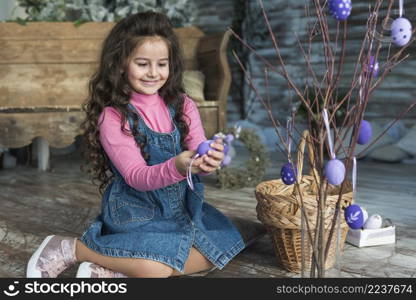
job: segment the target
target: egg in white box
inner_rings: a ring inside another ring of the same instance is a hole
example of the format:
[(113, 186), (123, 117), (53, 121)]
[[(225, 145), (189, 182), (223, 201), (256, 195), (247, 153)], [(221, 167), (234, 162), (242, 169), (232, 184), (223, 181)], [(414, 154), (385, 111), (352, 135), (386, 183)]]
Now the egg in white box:
[(370, 216), (364, 224), (364, 229), (377, 229), (381, 228), (382, 224), (382, 218), (381, 216), (377, 214), (374, 214)]
[(362, 208), (363, 218), (363, 223), (364, 225), (367, 220), (368, 218), (368, 213), (365, 208), (362, 207), (361, 210)]

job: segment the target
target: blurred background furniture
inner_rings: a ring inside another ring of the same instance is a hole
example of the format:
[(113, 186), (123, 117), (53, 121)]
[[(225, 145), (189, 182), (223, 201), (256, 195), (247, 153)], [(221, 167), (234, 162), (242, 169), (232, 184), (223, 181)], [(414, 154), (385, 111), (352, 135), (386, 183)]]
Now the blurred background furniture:
[[(89, 78), (97, 65), (101, 43), (114, 24), (110, 22), (90, 22), (77, 27), (71, 22), (28, 22), (25, 26), (12, 22), (6, 22), (0, 24), (0, 113), (0, 145), (7, 148), (17, 148), (31, 144), (37, 158), (38, 168), (43, 171), (49, 169), (49, 146), (60, 148), (71, 145), (77, 135), (81, 134), (79, 126), (84, 117), (81, 106), (87, 95), (87, 86)], [(205, 35), (199, 28), (191, 26), (175, 29), (183, 50), (185, 62), (185, 82), (197, 83), (187, 89), (198, 106), (208, 138), (216, 132), (223, 130), (226, 124), (226, 105), (231, 79), (226, 53), (230, 32), (226, 31), (218, 34)], [(202, 91), (198, 92), (199, 87)]]

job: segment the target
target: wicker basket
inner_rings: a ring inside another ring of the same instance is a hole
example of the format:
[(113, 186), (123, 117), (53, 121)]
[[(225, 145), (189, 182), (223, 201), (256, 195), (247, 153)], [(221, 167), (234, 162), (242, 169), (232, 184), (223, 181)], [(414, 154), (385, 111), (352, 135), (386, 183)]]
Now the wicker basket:
[[(299, 194), (295, 192), (295, 185), (285, 185), (280, 179), (260, 183), (256, 188), (255, 194), (258, 202), (256, 209), (258, 218), (265, 226), (273, 242), (276, 255), (281, 266), (290, 271), (298, 273), (302, 270), (301, 215), (301, 204)], [(304, 259), (305, 269), (310, 269), (312, 258), (312, 249), (310, 245), (309, 234), (314, 238), (318, 209), (317, 192), (317, 186), (315, 178), (319, 178), (317, 171), (312, 168), (311, 175), (302, 175), (304, 153), (305, 143), (307, 142), (309, 155), (309, 159), (313, 161), (313, 151), (310, 141), (308, 132), (304, 131), (302, 140), (298, 149), (297, 158), (298, 181), (303, 200), (305, 213), (309, 222), (309, 233), (305, 229), (304, 240), (304, 253), (306, 254)], [(339, 188), (329, 184), (325, 210), (325, 241), (328, 239), (329, 229), (331, 225), (339, 195)], [(335, 231), (332, 237), (328, 254), (326, 260), (325, 269), (329, 269), (334, 265), (335, 261), (337, 235)], [(341, 208), (343, 213), (345, 208), (353, 202), (352, 185), (346, 181), (342, 198)], [(340, 245), (342, 250), (348, 230), (348, 226), (343, 218), (341, 218), (340, 229), (341, 234)]]

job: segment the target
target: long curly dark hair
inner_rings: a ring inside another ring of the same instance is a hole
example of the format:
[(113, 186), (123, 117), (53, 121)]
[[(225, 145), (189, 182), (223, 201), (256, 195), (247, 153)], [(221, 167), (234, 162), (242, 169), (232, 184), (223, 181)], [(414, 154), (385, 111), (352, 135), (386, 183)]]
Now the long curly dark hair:
[[(173, 106), (176, 112), (174, 120), (181, 134), (181, 146), (183, 150), (187, 150), (184, 140), (189, 132), (188, 126), (184, 119), (183, 107), (184, 103), (184, 91), (182, 83), (183, 65), (183, 60), (178, 41), (168, 18), (163, 14), (155, 12), (142, 12), (127, 17), (117, 22), (103, 43), (99, 65), (89, 82), (89, 95), (81, 107), (87, 115), (81, 126), (83, 140), (86, 147), (83, 153), (86, 165), (81, 165), (81, 170), (92, 174), (92, 183), (99, 186), (100, 196), (104, 193), (105, 188), (115, 175), (110, 167), (109, 159), (102, 146), (99, 139), (99, 117), (106, 106), (114, 107), (121, 114), (121, 121), (120, 128), (124, 134), (135, 137), (143, 135), (137, 130), (138, 116), (127, 107), (133, 90), (129, 84), (126, 73), (128, 61), (136, 47), (140, 45), (149, 37), (160, 37), (167, 43), (169, 51), (169, 75), (167, 81), (158, 91), (159, 95), (163, 98), (165, 103)], [(125, 124), (129, 115), (134, 119), (134, 126), (129, 130), (125, 129)], [(145, 159), (147, 159), (147, 155), (143, 151), (146, 141), (140, 143), (136, 142), (140, 148)]]

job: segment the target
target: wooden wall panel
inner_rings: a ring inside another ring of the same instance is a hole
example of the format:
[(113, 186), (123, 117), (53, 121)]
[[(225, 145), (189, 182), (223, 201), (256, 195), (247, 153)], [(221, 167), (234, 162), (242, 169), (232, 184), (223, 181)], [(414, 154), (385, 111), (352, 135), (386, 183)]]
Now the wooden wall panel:
[(87, 95), (87, 86), (90, 75), (94, 72), (96, 64), (77, 64), (18, 64), (2, 65), (0, 69), (0, 106), (15, 107), (35, 106), (56, 105), (80, 105), (85, 99)]
[(0, 65), (7, 64), (60, 63), (88, 63), (97, 62), (99, 58), (102, 39), (93, 38), (95, 39), (78, 39), (56, 40), (10, 40), (0, 39)]
[(61, 148), (69, 145), (74, 142), (75, 136), (81, 134), (79, 126), (85, 117), (84, 112), (68, 112), (64, 113), (60, 112), (36, 113), (0, 113), (0, 126), (1, 144), (6, 145), (12, 148), (22, 147), (31, 143), (34, 137), (40, 136), (44, 138), (48, 141), (50, 146)]

